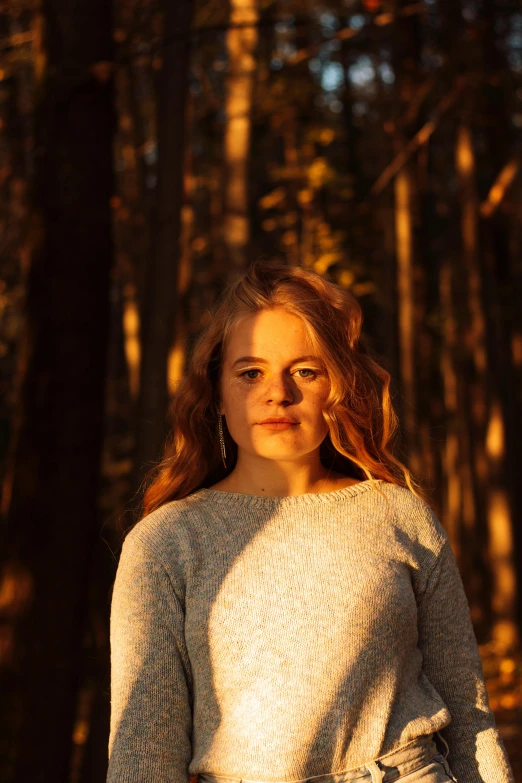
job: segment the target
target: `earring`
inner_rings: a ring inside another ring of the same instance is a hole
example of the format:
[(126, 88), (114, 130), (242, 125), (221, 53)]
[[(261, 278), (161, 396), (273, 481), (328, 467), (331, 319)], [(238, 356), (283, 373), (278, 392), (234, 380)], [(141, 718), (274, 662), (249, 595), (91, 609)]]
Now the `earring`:
[(226, 468), (226, 450), (224, 437), (223, 430), (223, 417), (221, 413), (218, 413), (218, 425), (220, 445), (222, 459), (224, 467)]

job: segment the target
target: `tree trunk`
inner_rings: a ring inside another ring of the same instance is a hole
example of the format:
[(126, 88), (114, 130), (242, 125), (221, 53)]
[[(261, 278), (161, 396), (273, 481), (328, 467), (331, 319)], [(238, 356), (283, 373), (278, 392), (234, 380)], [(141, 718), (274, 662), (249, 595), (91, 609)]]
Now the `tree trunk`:
[[(416, 258), (414, 219), (413, 211), (418, 189), (413, 161), (407, 161), (395, 177), (394, 183), (396, 261), (397, 279), (397, 301), (400, 377), (402, 404), (403, 441), (409, 467), (415, 476), (423, 476), (422, 456), (420, 449), (419, 426), (417, 422), (420, 412), (417, 407), (418, 401), (418, 392), (415, 380), (416, 376), (418, 345), (418, 325), (422, 315), (419, 311), (422, 306), (417, 300), (417, 296), (421, 271)], [(417, 18), (397, 19), (394, 24), (395, 29), (393, 58), (396, 77), (397, 103), (395, 141), (396, 154), (404, 148), (409, 128), (401, 127), (400, 119), (405, 107), (409, 105), (417, 88), (413, 64), (419, 57), (420, 38)], [(391, 7), (396, 14), (399, 9), (399, 3), (395, 0)]]
[(104, 403), (105, 350), (107, 341), (109, 273), (112, 255), (110, 199), (113, 189), (112, 166), (113, 103), (112, 98), (112, 28), (110, 0), (80, 0), (73, 12), (64, 0), (47, 0), (42, 7), (46, 30), (47, 68), (44, 72), (37, 115), (35, 217), (42, 239), (30, 269), (27, 294), (27, 330), (17, 427), (12, 448), (12, 462), (6, 479), (3, 508), (6, 515), (2, 546), (2, 649), (1, 774), (2, 781), (67, 783), (68, 778), (81, 649), (85, 620), (87, 578), (93, 545), (99, 536), (97, 498)]
[(164, 424), (169, 402), (168, 373), (169, 354), (173, 345), (177, 310), (179, 306), (178, 283), (179, 271), (181, 213), (183, 202), (183, 173), (186, 105), (190, 56), (190, 30), (193, 8), (192, 0), (164, 3), (165, 33), (166, 42), (162, 67), (158, 80), (158, 143), (158, 174), (156, 208), (152, 234), (152, 256), (148, 265), (144, 292), (142, 296), (142, 348), (140, 394), (138, 410), (136, 464), (137, 483), (160, 456), (166, 433)]
[[(488, 552), (493, 578), (492, 608), (493, 612), (493, 637), (507, 648), (519, 644), (520, 637), (516, 622), (517, 616), (517, 575), (515, 571), (516, 558), (520, 567), (520, 533), (517, 522), (522, 500), (518, 475), (521, 454), (520, 443), (520, 414), (513, 390), (516, 383), (516, 374), (512, 365), (510, 345), (511, 313), (518, 308), (514, 276), (510, 264), (509, 234), (513, 223), (507, 220), (500, 204), (494, 215), (482, 221), (483, 278), (484, 308), (488, 316), (484, 338), (488, 359), (488, 377), (491, 387), (491, 396), (486, 435), (486, 455), (489, 476), (488, 517)], [(506, 54), (499, 46), (495, 38), (484, 33), (482, 72), (489, 82), (480, 95), (490, 118), (494, 117), (496, 122), (487, 125), (489, 175), (491, 182), (508, 163), (517, 141), (500, 74), (507, 72)], [(485, 0), (483, 11), (484, 31), (496, 28), (501, 14), (498, 5), (491, 0)]]
[(247, 264), (246, 256), (250, 235), (248, 172), (251, 130), (251, 117), (256, 68), (256, 53), (258, 38), (257, 24), (259, 17), (257, 0), (230, 0), (230, 28), (227, 33), (226, 42), (229, 61), (229, 69), (226, 87), (225, 108), (227, 120), (224, 142), (224, 242), (227, 252), (229, 270), (239, 274)]

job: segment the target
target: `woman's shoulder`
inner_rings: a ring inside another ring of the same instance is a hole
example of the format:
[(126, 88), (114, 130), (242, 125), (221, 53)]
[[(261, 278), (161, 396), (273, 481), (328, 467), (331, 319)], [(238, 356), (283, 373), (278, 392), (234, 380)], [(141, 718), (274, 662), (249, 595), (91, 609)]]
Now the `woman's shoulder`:
[(196, 495), (190, 495), (184, 498), (169, 501), (144, 516), (127, 532), (124, 543), (127, 548), (132, 546), (145, 548), (152, 554), (161, 554), (173, 547), (178, 550), (186, 548), (188, 531), (192, 527), (191, 523), (198, 515)]
[(401, 529), (413, 541), (426, 545), (431, 549), (441, 549), (447, 538), (447, 534), (433, 507), (425, 500), (412, 492), (409, 487), (388, 482), (380, 482), (379, 486), (383, 491), (390, 502), (394, 527)]

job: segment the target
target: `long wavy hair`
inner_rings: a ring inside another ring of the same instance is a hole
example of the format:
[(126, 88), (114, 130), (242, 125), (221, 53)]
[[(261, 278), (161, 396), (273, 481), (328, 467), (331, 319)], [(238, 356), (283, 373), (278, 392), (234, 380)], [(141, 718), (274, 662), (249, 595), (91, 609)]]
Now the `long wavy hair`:
[(323, 413), (329, 430), (321, 446), (321, 460), (326, 467), (362, 480), (380, 479), (409, 488), (418, 497), (424, 499), (422, 490), (406, 466), (392, 452), (392, 441), (398, 430), (398, 418), (393, 408), (389, 391), (391, 375), (372, 357), (361, 329), (363, 319), (361, 307), (353, 294), (310, 270), (277, 262), (255, 261), (244, 275), (228, 286), (219, 299), (195, 342), (188, 369), (171, 403), (168, 414), (169, 434), (161, 461), (146, 477), (142, 511), (146, 515), (171, 500), (184, 498), (195, 490), (217, 483), (233, 470), (237, 459), (237, 446), (224, 426), (228, 467), (222, 465), (218, 434), (218, 408), (221, 365), (230, 329), (239, 317), (279, 306), (302, 318), (314, 347), (324, 362), (330, 382), (330, 393)]

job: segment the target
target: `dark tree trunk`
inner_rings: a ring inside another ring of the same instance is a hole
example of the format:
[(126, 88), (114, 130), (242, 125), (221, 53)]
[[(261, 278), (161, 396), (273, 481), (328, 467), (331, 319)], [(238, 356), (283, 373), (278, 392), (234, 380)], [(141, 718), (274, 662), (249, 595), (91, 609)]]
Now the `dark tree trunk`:
[(48, 0), (44, 4), (47, 65), (37, 113), (36, 185), (34, 195), (34, 215), (41, 229), (41, 242), (33, 257), (27, 292), (27, 331), (18, 423), (4, 502), (6, 516), (2, 539), (2, 588), (11, 599), (3, 606), (2, 635), (5, 640), (1, 671), (1, 779), (7, 783), (66, 783), (68, 779), (79, 669), (86, 611), (88, 574), (93, 546), (99, 535), (97, 499), (104, 402), (105, 351), (107, 340), (108, 287), (112, 253), (111, 226), (113, 100), (111, 79), (112, 25), (110, 0), (78, 0), (73, 11), (65, 0)]
[[(485, 311), (489, 316), (485, 334), (490, 364), (488, 368), (493, 392), (499, 401), (503, 423), (505, 441), (501, 458), (493, 461), (490, 491), (494, 488), (504, 493), (509, 504), (508, 536), (511, 540), (510, 558), (517, 576), (511, 583), (512, 593), (504, 588), (497, 597), (495, 620), (509, 626), (513, 620), (518, 624), (518, 634), (522, 633), (522, 602), (520, 598), (520, 585), (522, 581), (522, 534), (518, 523), (522, 509), (522, 494), (519, 476), (522, 457), (520, 430), (522, 422), (517, 385), (517, 370), (513, 363), (511, 342), (512, 336), (520, 327), (520, 275), (518, 259), (512, 255), (512, 224), (501, 203), (493, 215), (482, 222), (481, 241), (483, 248), (483, 266)], [(487, 140), (486, 153), (489, 171), (484, 162), (482, 170), (487, 175), (481, 189), (485, 191), (494, 182), (517, 148), (517, 140), (509, 112), (509, 97), (503, 76), (508, 70), (505, 53), (487, 31), (494, 30), (502, 14), (494, 0), (486, 0), (483, 9), (483, 39), (481, 68), (484, 81), (480, 94), (481, 108), (484, 113), (483, 125)], [(499, 567), (502, 573), (501, 579), (506, 580), (506, 572), (511, 566), (501, 562)], [(516, 629), (501, 629), (503, 635), (516, 633)]]
[(166, 43), (163, 55), (163, 65), (158, 78), (158, 169), (157, 198), (152, 230), (152, 256), (146, 272), (145, 288), (142, 300), (142, 356), (136, 461), (138, 482), (159, 457), (166, 433), (164, 424), (169, 400), (167, 369), (168, 354), (173, 343), (178, 299), (178, 274), (180, 251), (180, 228), (183, 197), (183, 174), (185, 121), (190, 53), (190, 30), (193, 0), (180, 0), (176, 3), (164, 1), (164, 10)]

